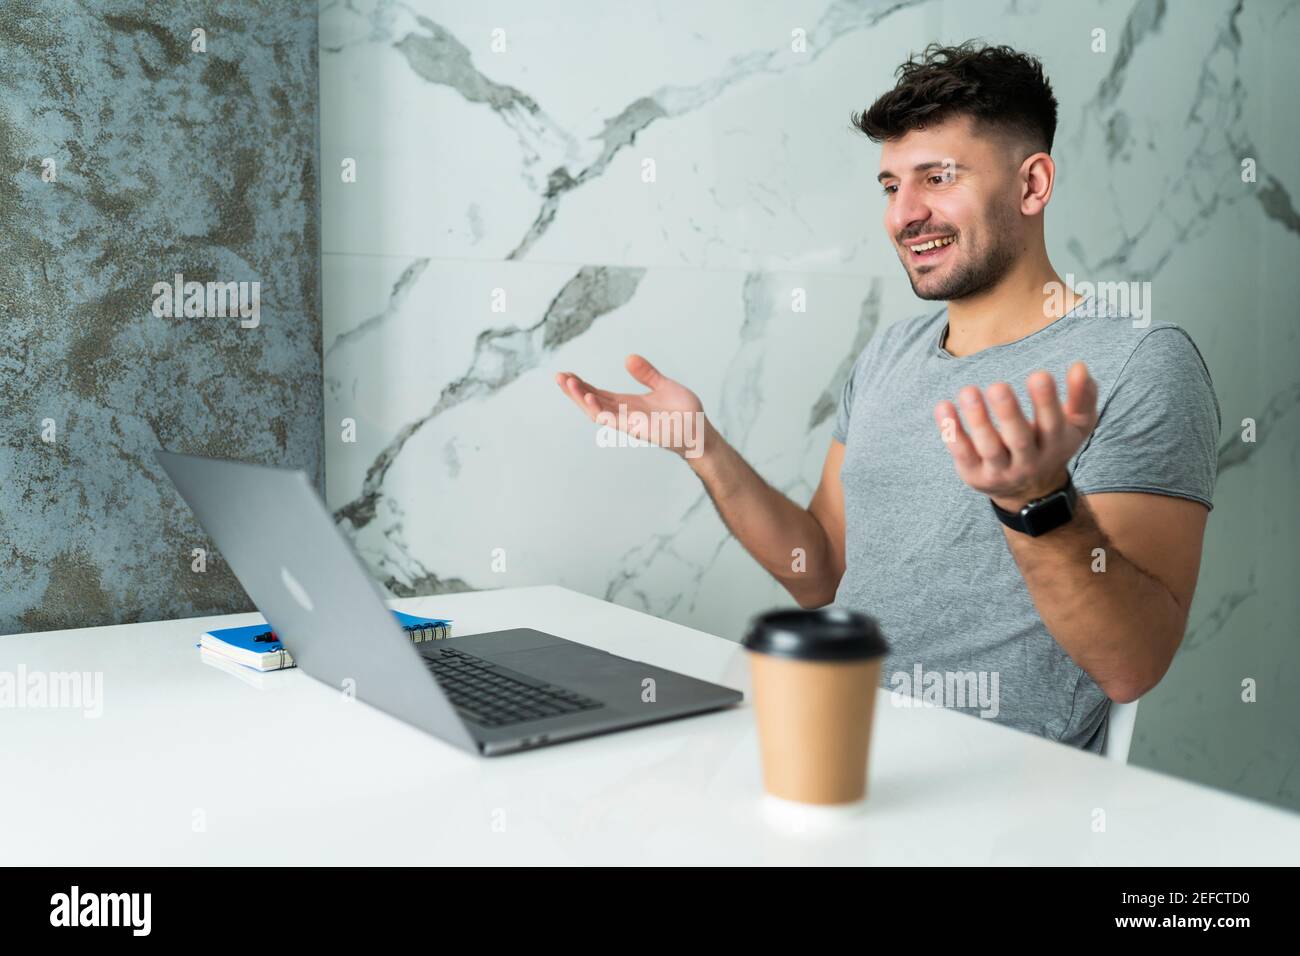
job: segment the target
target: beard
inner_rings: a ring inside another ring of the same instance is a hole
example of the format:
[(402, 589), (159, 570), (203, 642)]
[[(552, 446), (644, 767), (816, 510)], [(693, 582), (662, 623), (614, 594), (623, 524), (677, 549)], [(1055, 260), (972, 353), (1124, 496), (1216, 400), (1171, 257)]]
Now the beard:
[[(980, 253), (979, 249), (970, 253), (967, 259), (954, 265), (945, 278), (932, 280), (924, 288), (918, 287), (918, 277), (905, 265), (913, 293), (923, 300), (937, 300), (954, 301), (981, 293), (997, 284), (1010, 270), (1016, 259), (1014, 213), (1009, 210), (992, 214), (986, 221), (988, 228), (982, 232), (992, 238), (992, 244)], [(932, 273), (920, 276), (923, 282), (931, 277)], [(962, 244), (959, 236), (958, 245)]]

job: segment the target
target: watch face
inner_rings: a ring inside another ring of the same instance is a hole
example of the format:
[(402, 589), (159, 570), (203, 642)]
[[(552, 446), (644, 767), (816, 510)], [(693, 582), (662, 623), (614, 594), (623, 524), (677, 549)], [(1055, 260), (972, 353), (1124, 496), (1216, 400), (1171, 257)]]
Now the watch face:
[(1046, 497), (1031, 507), (1026, 508), (1022, 513), (1027, 532), (1032, 536), (1037, 536), (1058, 527), (1071, 519), (1073, 511), (1066, 491), (1060, 490)]

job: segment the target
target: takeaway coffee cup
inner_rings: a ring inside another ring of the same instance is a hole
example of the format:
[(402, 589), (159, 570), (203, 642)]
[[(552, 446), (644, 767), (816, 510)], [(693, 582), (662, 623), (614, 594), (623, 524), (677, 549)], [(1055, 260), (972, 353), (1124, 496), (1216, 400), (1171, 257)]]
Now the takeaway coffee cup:
[(887, 645), (874, 618), (842, 609), (825, 608), (814, 610), (774, 610), (753, 618), (742, 643), (749, 653), (765, 790), (775, 797), (807, 804), (830, 805), (852, 804), (865, 798), (870, 740), (876, 690)]

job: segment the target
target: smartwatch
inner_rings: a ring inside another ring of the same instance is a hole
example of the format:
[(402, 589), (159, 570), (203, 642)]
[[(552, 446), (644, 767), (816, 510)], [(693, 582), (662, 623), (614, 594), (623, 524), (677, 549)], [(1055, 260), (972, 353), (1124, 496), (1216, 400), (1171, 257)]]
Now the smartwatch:
[(990, 500), (995, 514), (1004, 525), (1032, 537), (1040, 536), (1070, 521), (1076, 510), (1077, 494), (1070, 477), (1063, 487), (1043, 497), (1032, 500), (1015, 512), (1005, 510)]

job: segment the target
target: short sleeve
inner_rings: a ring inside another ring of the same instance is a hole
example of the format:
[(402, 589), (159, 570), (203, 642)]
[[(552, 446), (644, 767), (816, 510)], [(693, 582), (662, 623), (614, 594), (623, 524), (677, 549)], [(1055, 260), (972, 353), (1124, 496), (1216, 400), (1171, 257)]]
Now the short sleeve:
[(831, 435), (832, 439), (843, 444), (847, 442), (847, 437), (854, 391), (854, 382), (859, 362), (855, 361), (843, 386)]
[(1221, 426), (1220, 410), (1207, 366), (1189, 335), (1177, 326), (1160, 326), (1146, 334), (1132, 352), (1103, 403), (1095, 432), (1077, 455), (1072, 472), (1075, 486), (1081, 494), (1108, 492), (1154, 493), (1197, 500), (1211, 509), (1217, 471), (1217, 450)]
[(847, 444), (852, 409), (859, 378), (872, 353), (878, 350), (882, 336), (877, 334), (868, 341), (850, 365), (846, 379), (840, 391), (839, 400), (831, 433), (832, 439), (843, 444)]

